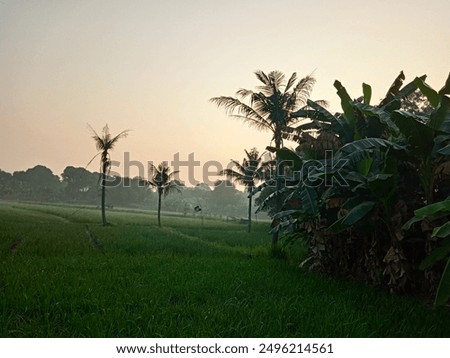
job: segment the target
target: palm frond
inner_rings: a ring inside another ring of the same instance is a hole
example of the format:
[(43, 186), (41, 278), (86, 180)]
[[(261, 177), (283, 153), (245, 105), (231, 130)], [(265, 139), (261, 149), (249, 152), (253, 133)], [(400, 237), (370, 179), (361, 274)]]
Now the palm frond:
[(234, 115), (236, 110), (238, 114), (242, 114), (248, 117), (262, 121), (265, 119), (259, 113), (249, 106), (238, 99), (233, 97), (226, 96), (214, 97), (209, 100), (214, 103), (219, 107), (225, 108), (227, 115)]
[(171, 180), (178, 174), (179, 174), (180, 171), (174, 171), (170, 173), (168, 173), (168, 179)]
[(286, 85), (284, 93), (286, 94), (291, 88), (295, 83), (296, 79), (297, 81), (297, 75), (295, 71), (291, 76)]
[(282, 72), (278, 71), (271, 71), (269, 74), (265, 75), (267, 80), (264, 84), (263, 86), (257, 86), (257, 89), (262, 93), (260, 94), (266, 97), (270, 97), (279, 93), (281, 93), (281, 87), (283, 86), (284, 82), (284, 75)]
[(102, 137), (94, 130), (90, 124), (87, 124), (87, 125), (92, 133), (92, 138), (94, 139), (97, 151), (98, 149), (99, 151), (104, 149), (104, 142)]
[(152, 162), (148, 162), (148, 172), (149, 176), (154, 174), (157, 170), (157, 169), (153, 163)]
[(245, 167), (239, 163), (239, 162), (235, 160), (231, 160), (231, 161), (241, 174), (245, 173)]
[(234, 164), (233, 168), (228, 168), (223, 170), (219, 172), (219, 175), (226, 175), (229, 179), (233, 179), (234, 182), (243, 185), (250, 191), (256, 186), (256, 183), (264, 179), (267, 168), (267, 163), (263, 163), (262, 160), (264, 153), (260, 155), (256, 148), (251, 148), (249, 151), (244, 149), (246, 156), (241, 163), (235, 160), (230, 160)]
[[(305, 77), (297, 82), (297, 74), (294, 72), (286, 83), (284, 74), (279, 71), (272, 71), (267, 74), (260, 70), (254, 73), (262, 85), (256, 87), (257, 91), (253, 91), (245, 89), (241, 89), (236, 92), (237, 96), (243, 99), (250, 98), (250, 104), (243, 103), (240, 99), (228, 96), (215, 97), (210, 99), (210, 101), (225, 109), (227, 114), (234, 118), (242, 120), (248, 124), (259, 129), (269, 129), (273, 134), (273, 141), (275, 141), (277, 147), (283, 144), (282, 134), (285, 127), (300, 122), (299, 116), (292, 116), (291, 113), (306, 105), (311, 93), (315, 80), (312, 74)], [(322, 105), (327, 106), (328, 104), (324, 101), (317, 101)]]
[(266, 120), (262, 121), (257, 121), (259, 120), (251, 118), (241, 115), (230, 115), (231, 118), (242, 120), (245, 124), (246, 123), (251, 127), (253, 127), (259, 130), (273, 130), (273, 126), (270, 122)]
[(148, 164), (148, 174), (150, 178), (146, 182), (149, 187), (157, 188), (158, 191), (164, 191), (166, 188), (174, 183), (177, 185), (175, 181), (173, 180), (175, 175), (179, 173), (178, 171), (171, 172), (167, 162), (162, 162), (156, 166), (150, 162)]
[(111, 134), (110, 134), (108, 125), (105, 125), (102, 131), (102, 135), (100, 135), (88, 124), (87, 124), (89, 128), (92, 133), (92, 137), (94, 140), (96, 145), (96, 149), (100, 151), (107, 151), (114, 148), (115, 143), (120, 139), (125, 137), (128, 135), (129, 129), (121, 132), (117, 135), (111, 139)]
[(285, 76), (281, 71), (275, 70), (276, 71), (271, 71), (268, 75), (269, 78), (271, 82), (272, 88), (274, 89), (274, 93), (280, 90), (280, 89), (283, 85)]
[(92, 132), (93, 136), (91, 136), (95, 139), (96, 138), (100, 138), (100, 136), (98, 134), (88, 122), (87, 125), (90, 131)]
[(270, 81), (266, 74), (262, 71), (260, 70), (258, 70), (254, 72), (259, 81), (260, 81), (266, 85), (269, 85), (270, 83)]
[(251, 90), (243, 89), (244, 88), (240, 89), (236, 92), (236, 95), (242, 97), (240, 98), (244, 99), (249, 96), (251, 96), (255, 93)]
[(114, 145), (119, 139), (127, 137), (129, 132), (132, 130), (128, 129), (121, 132), (110, 140), (111, 146), (111, 150)]
[(92, 163), (95, 158), (101, 154), (101, 152), (98, 152), (95, 156), (91, 158), (91, 159), (87, 164), (85, 168), (86, 168)]
[(171, 181), (167, 183), (168, 184), (164, 186), (163, 191), (164, 197), (165, 197), (170, 194), (174, 192), (181, 192), (181, 191), (178, 184), (176, 182), (172, 181)]
[(299, 80), (293, 91), (293, 93), (295, 93), (296, 100), (296, 104), (306, 104), (307, 100), (310, 96), (313, 87), (316, 81), (314, 77), (311, 75), (309, 75)]
[(222, 175), (224, 175), (228, 177), (229, 178), (238, 179), (243, 177), (243, 174), (241, 173), (228, 168), (222, 170), (217, 174)]

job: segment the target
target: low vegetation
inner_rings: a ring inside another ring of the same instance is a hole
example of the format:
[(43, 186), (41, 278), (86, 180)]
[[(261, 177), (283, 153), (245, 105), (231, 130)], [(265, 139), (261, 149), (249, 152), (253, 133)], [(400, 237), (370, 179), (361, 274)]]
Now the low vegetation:
[(109, 226), (102, 226), (100, 210), (80, 207), (10, 204), (0, 204), (0, 337), (446, 337), (450, 336), (450, 312), (442, 307), (434, 308), (417, 299), (403, 296), (394, 296), (366, 285), (348, 280), (331, 279), (298, 268), (295, 263), (306, 256), (306, 250), (298, 241), (286, 251), (287, 260), (278, 260), (269, 256), (268, 223), (253, 223), (251, 234), (246, 233), (244, 225), (206, 218), (202, 221), (200, 217), (167, 216), (164, 227), (157, 227), (157, 214), (148, 212), (108, 210)]

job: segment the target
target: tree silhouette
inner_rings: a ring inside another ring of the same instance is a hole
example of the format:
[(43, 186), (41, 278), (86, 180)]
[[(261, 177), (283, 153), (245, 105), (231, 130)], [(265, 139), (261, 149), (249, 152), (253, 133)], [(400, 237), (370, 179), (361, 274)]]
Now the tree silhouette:
[(106, 220), (105, 203), (106, 176), (108, 175), (111, 165), (110, 155), (109, 151), (113, 150), (114, 147), (118, 140), (127, 136), (130, 130), (125, 130), (121, 132), (117, 135), (113, 137), (110, 133), (107, 125), (103, 128), (101, 137), (90, 125), (88, 125), (93, 134), (92, 138), (95, 140), (96, 147), (99, 152), (91, 159), (88, 165), (99, 155), (101, 155), (100, 164), (100, 183), (102, 191), (101, 200), (102, 223), (104, 226), (108, 224)]
[[(275, 148), (280, 149), (283, 145), (283, 132), (288, 130), (293, 125), (299, 122), (300, 118), (295, 118), (290, 114), (306, 106), (307, 99), (309, 98), (315, 81), (314, 77), (310, 75), (298, 80), (296, 72), (294, 72), (286, 83), (285, 76), (281, 71), (272, 71), (267, 74), (260, 70), (254, 73), (262, 85), (256, 87), (256, 92), (251, 90), (243, 89), (239, 89), (236, 93), (237, 97), (223, 96), (210, 98), (210, 101), (225, 109), (228, 115), (234, 118), (240, 119), (252, 126), (260, 130), (266, 130), (271, 131), (273, 135), (272, 139), (275, 144)], [(281, 172), (279, 155), (276, 156), (277, 166), (276, 175), (277, 190), (281, 190), (282, 184), (279, 173)], [(272, 235), (272, 242), (275, 246), (278, 240), (278, 234), (277, 232)], [(327, 105), (325, 101), (315, 101), (323, 105)], [(250, 99), (248, 104), (243, 101)], [(281, 201), (277, 205), (281, 208)]]
[(150, 188), (155, 188), (158, 194), (158, 209), (157, 213), (158, 217), (158, 226), (161, 226), (161, 209), (162, 195), (166, 196), (175, 191), (180, 191), (179, 186), (173, 178), (180, 171), (171, 172), (167, 162), (163, 162), (157, 166), (152, 165), (154, 164), (149, 163), (149, 175), (151, 175), (151, 179), (143, 182)]
[(263, 161), (261, 156), (256, 148), (252, 148), (249, 153), (246, 149), (245, 152), (247, 157), (243, 159), (242, 164), (237, 161), (231, 160), (237, 170), (228, 168), (219, 172), (219, 175), (225, 175), (236, 183), (243, 185), (246, 187), (248, 194), (249, 201), (248, 206), (248, 222), (247, 231), (251, 233), (252, 207), (252, 203), (253, 197), (252, 193), (257, 183), (263, 179), (264, 171), (267, 166)]

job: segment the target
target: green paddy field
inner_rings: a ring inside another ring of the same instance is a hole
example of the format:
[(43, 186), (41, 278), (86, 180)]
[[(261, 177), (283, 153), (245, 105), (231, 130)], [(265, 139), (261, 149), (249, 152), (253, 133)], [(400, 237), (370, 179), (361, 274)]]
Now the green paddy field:
[(161, 229), (156, 224), (156, 215), (150, 212), (110, 210), (107, 219), (114, 225), (101, 227), (100, 210), (96, 208), (0, 203), (0, 337), (383, 337), (450, 337), (450, 312), (448, 308), (434, 308), (415, 298), (391, 295), (360, 283), (323, 277), (298, 268), (297, 264), (305, 251), (301, 246), (289, 248), (284, 259), (275, 259), (270, 254), (270, 240), (267, 223), (254, 223), (252, 234), (247, 234), (245, 225), (214, 219), (195, 217), (163, 215)]

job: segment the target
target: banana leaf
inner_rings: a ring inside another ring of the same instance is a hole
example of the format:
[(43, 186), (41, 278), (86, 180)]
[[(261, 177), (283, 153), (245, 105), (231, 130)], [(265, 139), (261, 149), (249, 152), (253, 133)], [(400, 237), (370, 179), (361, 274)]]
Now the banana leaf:
[(361, 221), (371, 212), (375, 205), (375, 202), (371, 201), (365, 201), (354, 207), (343, 217), (328, 227), (327, 231), (331, 232), (336, 233), (343, 231), (349, 227), (354, 225)]
[(434, 145), (434, 130), (422, 122), (418, 116), (402, 111), (394, 111), (392, 115), (393, 120), (400, 130), (404, 137), (408, 140), (408, 144), (412, 146), (412, 151), (419, 155), (430, 153)]
[(450, 144), (446, 146), (437, 151), (437, 153), (438, 153), (445, 156), (450, 156)]
[(447, 302), (450, 297), (450, 257), (446, 265), (440, 281), (435, 299), (435, 305), (443, 305)]
[(302, 216), (302, 212), (299, 210), (285, 210), (275, 214), (272, 218), (273, 220), (285, 217), (294, 216), (294, 217), (298, 217)]
[(449, 114), (450, 106), (450, 100), (447, 96), (443, 96), (438, 104), (437, 108), (431, 113), (429, 123), (428, 121), (428, 126), (433, 129), (435, 130), (439, 130), (447, 118)]
[(286, 148), (280, 148), (280, 149), (273, 147), (269, 146), (265, 149), (271, 152), (276, 154), (281, 161), (288, 163), (289, 167), (290, 167), (295, 171), (300, 171), (303, 166), (303, 161), (301, 157), (294, 151), (290, 149)]
[(419, 209), (415, 210), (415, 215), (423, 218), (429, 216), (434, 216), (442, 214), (450, 214), (450, 200), (446, 200), (438, 202), (426, 206)]
[(442, 95), (450, 95), (450, 72), (446, 80), (446, 82), (443, 87), (439, 90), (439, 94)]
[(300, 194), (301, 201), (304, 212), (314, 215), (317, 214), (318, 210), (317, 202), (318, 196), (316, 190), (306, 185), (303, 185), (302, 189), (299, 194)]
[(354, 102), (353, 105), (354, 106), (367, 116), (375, 116), (390, 129), (388, 130), (395, 135), (399, 134), (399, 129), (395, 123), (391, 120), (391, 115), (387, 112), (380, 108), (372, 106), (362, 103)]
[(405, 76), (402, 70), (390, 87), (384, 99), (381, 101), (380, 106), (384, 106), (388, 103), (395, 99), (399, 95), (400, 89), (405, 79)]
[(341, 82), (337, 81), (334, 82), (334, 86), (337, 90), (337, 94), (341, 99), (341, 106), (343, 110), (348, 121), (352, 128), (354, 128), (356, 121), (351, 103), (352, 101), (346, 89), (342, 86)]
[(434, 228), (433, 232), (432, 233), (432, 237), (444, 238), (448, 236), (450, 236), (450, 222), (448, 222), (439, 227)]
[[(413, 81), (404, 86), (398, 93), (396, 97), (398, 99), (400, 99), (408, 96), (418, 89), (417, 88), (417, 86), (414, 80)], [(427, 77), (426, 75), (422, 75), (421, 77), (418, 77), (420, 80), (425, 81)]]
[(417, 78), (413, 81), (420, 90), (427, 98), (431, 105), (435, 108), (438, 106), (440, 97), (438, 93), (432, 88), (428, 85), (421, 78)]
[(362, 84), (363, 91), (364, 103), (369, 105), (371, 100), (372, 94), (372, 90), (371, 86), (365, 83)]
[(340, 148), (338, 152), (351, 153), (356, 151), (372, 149), (386, 148), (390, 148), (394, 150), (401, 151), (405, 150), (405, 147), (399, 145), (391, 141), (379, 138), (366, 138), (364, 139), (357, 140), (347, 144)]

